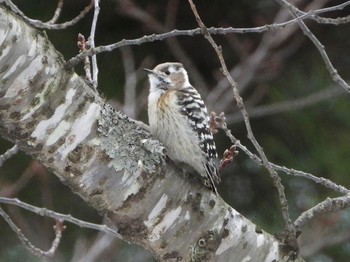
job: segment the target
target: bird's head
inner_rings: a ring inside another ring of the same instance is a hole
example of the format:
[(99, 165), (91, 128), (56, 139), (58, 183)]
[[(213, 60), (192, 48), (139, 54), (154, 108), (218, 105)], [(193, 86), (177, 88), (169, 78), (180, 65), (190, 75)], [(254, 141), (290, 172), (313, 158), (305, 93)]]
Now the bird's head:
[(153, 70), (145, 69), (148, 74), (149, 79), (150, 83), (150, 88), (153, 89), (153, 88), (165, 90), (172, 89), (180, 89), (189, 85), (188, 75), (186, 71), (181, 63), (171, 62), (166, 62), (168, 63), (163, 63), (156, 66)]

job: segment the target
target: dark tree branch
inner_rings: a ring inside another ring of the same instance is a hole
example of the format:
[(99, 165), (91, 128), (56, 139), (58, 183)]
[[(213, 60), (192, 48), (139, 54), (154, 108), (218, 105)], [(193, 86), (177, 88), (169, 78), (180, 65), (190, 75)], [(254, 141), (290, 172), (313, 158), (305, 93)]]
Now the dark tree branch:
[(54, 30), (58, 30), (65, 29), (76, 24), (91, 10), (94, 5), (94, 0), (91, 0), (90, 4), (84, 8), (78, 16), (69, 21), (59, 24), (53, 24), (51, 21), (47, 22), (42, 22), (42, 21), (29, 18), (10, 0), (2, 0), (0, 3), (4, 2), (11, 10), (19, 15), (27, 22), (33, 26), (37, 28), (43, 29)]

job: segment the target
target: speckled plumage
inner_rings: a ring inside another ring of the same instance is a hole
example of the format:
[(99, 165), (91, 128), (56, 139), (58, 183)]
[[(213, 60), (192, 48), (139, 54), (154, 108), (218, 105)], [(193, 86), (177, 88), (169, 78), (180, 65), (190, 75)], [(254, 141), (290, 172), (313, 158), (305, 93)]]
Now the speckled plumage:
[(148, 110), (150, 129), (152, 134), (162, 143), (166, 146), (170, 158), (177, 162), (183, 162), (193, 167), (203, 179), (205, 185), (217, 193), (215, 183), (219, 183), (220, 179), (214, 161), (217, 156), (216, 149), (212, 133), (209, 127), (209, 118), (206, 107), (200, 95), (197, 91), (189, 82), (187, 72), (180, 63), (163, 63), (148, 71), (150, 83), (150, 93), (148, 99)]

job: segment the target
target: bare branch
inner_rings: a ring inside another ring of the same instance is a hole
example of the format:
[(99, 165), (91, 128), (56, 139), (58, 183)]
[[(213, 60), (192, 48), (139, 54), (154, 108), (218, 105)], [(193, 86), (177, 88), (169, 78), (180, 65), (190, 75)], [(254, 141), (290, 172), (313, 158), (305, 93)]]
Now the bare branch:
[(62, 236), (62, 232), (66, 229), (66, 227), (61, 220), (56, 220), (56, 224), (54, 225), (55, 235), (56, 236), (52, 244), (52, 247), (46, 252), (44, 252), (45, 255), (43, 256), (48, 257), (53, 257), (55, 252), (57, 249), (60, 242)]
[[(311, 12), (315, 15), (329, 12), (340, 10), (342, 10), (349, 5), (350, 5), (350, 1), (347, 1), (341, 4), (330, 7), (319, 9)], [(301, 13), (302, 14), (306, 13), (304, 12), (303, 12), (298, 9)], [(315, 17), (314, 15), (313, 18)]]
[[(79, 63), (87, 56), (90, 56), (104, 52), (109, 52), (115, 49), (120, 48), (124, 46), (139, 45), (150, 42), (159, 41), (165, 40), (165, 39), (178, 36), (192, 36), (201, 34), (201, 28), (194, 28), (196, 29), (182, 30), (175, 29), (168, 32), (157, 34), (146, 35), (142, 37), (134, 39), (124, 39), (116, 43), (108, 45), (96, 47), (83, 52), (74, 57), (67, 61), (66, 65), (67, 69), (73, 68)], [(300, 16), (286, 22), (270, 24), (262, 26), (249, 28), (237, 28), (229, 27), (225, 28), (221, 27), (220, 28), (212, 27), (207, 29), (210, 34), (214, 34), (223, 35), (233, 33), (238, 33), (242, 34), (251, 33), (260, 33), (268, 31), (272, 31), (280, 29), (290, 25), (294, 25), (295, 21), (308, 18), (311, 14), (308, 13), (303, 16)]]
[(105, 225), (100, 225), (80, 220), (71, 216), (72, 215), (67, 215), (52, 211), (45, 208), (40, 208), (23, 202), (16, 198), (10, 198), (0, 197), (0, 203), (8, 204), (17, 206), (39, 215), (42, 216), (50, 217), (56, 220), (60, 220), (69, 222), (83, 228), (87, 228), (96, 230), (104, 232), (119, 238), (121, 238), (120, 234), (116, 231), (112, 229)]
[(325, 24), (338, 25), (348, 23), (350, 22), (350, 15), (349, 15), (345, 17), (332, 18), (316, 17), (315, 16), (314, 20), (321, 24)]
[[(90, 84), (93, 82), (91, 72), (91, 65), (89, 57), (85, 57), (84, 60), (84, 66), (85, 76), (87, 80)], [(79, 52), (82, 52), (89, 49), (89, 41), (86, 41), (85, 36), (79, 33), (78, 36), (78, 40), (77, 45), (79, 49)]]
[[(271, 49), (275, 48), (286, 40), (291, 35), (294, 33), (296, 27), (294, 24), (287, 29), (289, 30), (284, 29), (279, 32), (269, 31), (263, 35), (258, 47), (240, 63), (230, 70), (230, 74), (237, 79), (239, 89), (240, 93), (244, 92), (248, 85), (254, 78), (263, 60), (270, 55)], [(222, 78), (206, 97), (210, 104), (218, 104), (215, 109), (219, 111), (225, 110), (232, 102), (231, 91), (229, 88), (229, 83), (226, 78)], [(273, 21), (276, 24), (287, 20), (289, 16), (288, 11), (281, 9), (276, 15)], [(220, 104), (216, 102), (220, 100)]]
[(4, 163), (4, 162), (13, 156), (18, 153), (19, 149), (20, 148), (16, 145), (13, 146), (13, 147), (7, 150), (4, 154), (0, 155), (0, 168)]
[[(97, 23), (98, 18), (100, 9), (99, 4), (99, 0), (93, 0), (94, 4), (94, 12), (90, 35), (89, 40), (89, 44), (90, 48), (94, 48), (95, 46), (95, 35)], [(92, 58), (92, 84), (94, 89), (96, 89), (98, 84), (98, 72), (97, 59), (96, 55), (93, 55)]]
[(48, 251), (44, 251), (34, 246), (25, 236), (22, 232), (14, 223), (4, 210), (0, 207), (0, 214), (9, 225), (14, 232), (15, 232), (20, 240), (27, 250), (31, 252), (34, 255), (40, 257), (47, 257), (52, 258), (60, 242), (62, 236), (62, 232), (65, 228), (62, 221), (56, 221), (56, 225), (54, 227), (56, 236), (53, 242), (51, 247)]
[(21, 16), (24, 20), (33, 26), (37, 28), (52, 30), (56, 30), (65, 29), (76, 24), (77, 23), (83, 18), (84, 18), (87, 13), (92, 9), (94, 0), (92, 0), (90, 4), (83, 9), (78, 16), (77, 16), (71, 20), (60, 24), (53, 24), (49, 22), (46, 23), (39, 20), (32, 19), (27, 17), (11, 0), (4, 0), (4, 1), (9, 8), (14, 12)]
[[(299, 26), (305, 35), (311, 40), (318, 50), (333, 80), (334, 81), (340, 86), (350, 93), (350, 87), (343, 79), (338, 73), (337, 71), (332, 64), (325, 50), (325, 48), (317, 38), (309, 29), (306, 25), (302, 20), (298, 20), (297, 22)], [(298, 9), (294, 6), (289, 3), (285, 0), (275, 0), (283, 6), (289, 9), (294, 18), (298, 18)], [(347, 1), (346, 4), (349, 4), (350, 1)]]
[(335, 191), (344, 194), (350, 194), (350, 190), (342, 186), (337, 184), (330, 180), (322, 177), (318, 177), (306, 172), (296, 170), (282, 166), (281, 166), (271, 163), (271, 165), (275, 170), (284, 172), (286, 174), (298, 177), (303, 177), (310, 180), (322, 185)]
[(297, 229), (300, 230), (312, 219), (316, 216), (321, 214), (333, 212), (337, 211), (342, 210), (348, 207), (350, 203), (350, 194), (345, 196), (334, 198), (328, 198), (315, 206), (304, 212), (298, 217), (294, 223)]
[[(241, 94), (247, 89), (252, 81), (257, 79), (257, 75), (261, 68), (264, 61), (278, 54), (280, 51), (275, 51), (277, 48), (282, 46), (286, 48), (293, 46), (292, 51), (296, 51), (295, 47), (293, 43), (302, 41), (303, 39), (299, 37), (298, 38), (292, 37), (294, 38), (293, 42), (290, 41), (291, 37), (297, 30), (296, 19), (293, 24), (277, 32), (273, 31), (269, 31), (264, 34), (257, 48), (243, 61), (230, 70), (230, 74), (237, 79), (239, 90)], [(216, 104), (215, 110), (220, 111), (226, 110), (231, 105), (232, 101), (230, 94), (229, 84), (226, 78), (222, 78), (215, 87), (211, 91), (207, 97), (207, 100), (212, 104)], [(279, 24), (289, 20), (290, 18), (290, 14), (288, 10), (284, 8), (281, 8), (273, 20), (274, 24)], [(325, 4), (328, 0), (313, 1), (306, 7), (309, 11), (307, 15), (311, 15), (313, 11)], [(216, 102), (220, 100), (220, 104)], [(267, 71), (270, 72), (269, 68)]]
[[(334, 18), (327, 18), (318, 16), (318, 14), (319, 14), (336, 11), (338, 10), (342, 10), (349, 5), (350, 5), (350, 1), (347, 1), (343, 3), (335, 6), (320, 9), (311, 11), (314, 14), (310, 17), (317, 22), (323, 24), (328, 24), (337, 25), (341, 24), (348, 23), (350, 22), (350, 16)], [(306, 14), (307, 13), (300, 10), (294, 6), (293, 10), (294, 9), (298, 15), (298, 16)]]
[(54, 15), (47, 23), (53, 24), (56, 23), (57, 19), (58, 20), (61, 13), (64, 1), (65, 0), (58, 0), (57, 6), (55, 11)]

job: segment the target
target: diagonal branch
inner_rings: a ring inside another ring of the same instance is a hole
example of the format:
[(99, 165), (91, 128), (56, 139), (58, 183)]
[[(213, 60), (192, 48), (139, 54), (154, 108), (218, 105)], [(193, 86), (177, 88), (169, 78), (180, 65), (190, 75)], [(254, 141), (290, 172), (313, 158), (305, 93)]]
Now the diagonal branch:
[(294, 223), (298, 230), (300, 230), (312, 219), (316, 216), (321, 214), (328, 213), (329, 213), (342, 210), (350, 206), (350, 194), (345, 196), (334, 198), (328, 198), (323, 201), (319, 203), (315, 206), (304, 212), (298, 217)]
[(249, 117), (244, 105), (243, 100), (239, 93), (238, 89), (237, 84), (233, 79), (229, 73), (223, 56), (221, 47), (218, 46), (212, 37), (202, 21), (192, 0), (188, 0), (190, 4), (192, 10), (205, 38), (208, 40), (214, 49), (220, 61), (223, 73), (230, 83), (238, 106), (243, 116), (245, 124), (247, 131), (247, 136), (250, 140), (259, 154), (264, 165), (268, 170), (275, 186), (277, 188), (282, 209), (282, 214), (284, 218), (285, 222), (285, 228), (286, 238), (283, 240), (293, 249), (292, 252), (293, 253), (298, 250), (296, 239), (296, 231), (289, 214), (288, 202), (286, 198), (283, 185), (281, 184), (281, 180), (276, 171), (272, 167), (267, 158), (262, 148), (259, 144), (255, 138), (250, 124)]
[[(325, 50), (325, 48), (322, 44), (317, 38), (309, 29), (306, 25), (302, 20), (298, 20), (297, 22), (299, 26), (305, 35), (311, 40), (318, 50), (334, 82), (335, 82), (340, 86), (346, 91), (350, 93), (350, 87), (346, 82), (338, 73), (328, 56), (328, 55)], [(283, 6), (289, 9), (293, 17), (296, 18), (298, 17), (298, 11), (299, 11), (296, 7), (289, 3), (285, 0), (275, 0)], [(350, 4), (350, 1), (347, 1), (346, 4)]]
[(3, 163), (14, 155), (18, 153), (19, 149), (20, 148), (16, 145), (13, 146), (13, 147), (9, 149), (4, 153), (1, 155), (0, 156), (0, 168), (3, 164)]
[(14, 12), (19, 15), (28, 23), (37, 28), (52, 30), (58, 30), (65, 29), (76, 24), (83, 18), (84, 18), (87, 13), (91, 10), (94, 5), (94, 0), (91, 1), (90, 4), (85, 7), (80, 13), (80, 14), (71, 20), (60, 24), (53, 24), (49, 21), (50, 22), (43, 22), (39, 20), (29, 18), (10, 0), (4, 0), (0, 2), (5, 2), (8, 7)]
[(101, 231), (116, 237), (121, 238), (121, 236), (114, 230), (105, 225), (100, 225), (88, 222), (75, 218), (70, 215), (67, 215), (56, 212), (53, 211), (45, 208), (40, 208), (21, 201), (18, 199), (14, 198), (10, 198), (0, 197), (0, 203), (14, 205), (34, 213), (40, 215), (40, 216), (44, 216), (52, 218), (56, 220), (66, 221), (76, 225), (82, 228), (86, 228)]

